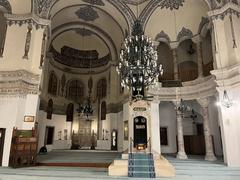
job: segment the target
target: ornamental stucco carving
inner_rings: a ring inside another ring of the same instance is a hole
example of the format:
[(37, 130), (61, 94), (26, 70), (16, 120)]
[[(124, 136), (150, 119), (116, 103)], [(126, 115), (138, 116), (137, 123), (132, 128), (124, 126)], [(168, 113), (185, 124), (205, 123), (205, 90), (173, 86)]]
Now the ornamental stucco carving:
[(183, 4), (185, 0), (163, 0), (159, 2), (159, 6), (162, 8), (167, 8), (167, 9), (169, 8), (171, 10), (175, 9), (179, 9), (180, 6), (183, 6)]
[(162, 41), (168, 43), (172, 42), (171, 41), (169, 36), (163, 31), (160, 32), (160, 34), (159, 32), (155, 38), (155, 41)]
[(8, 0), (0, 0), (0, 6), (2, 6), (9, 12), (7, 13), (12, 13), (12, 9), (10, 4)]
[(49, 11), (50, 7), (58, 0), (34, 0), (34, 12), (38, 15), (43, 18), (47, 18)]
[(79, 8), (80, 9), (75, 12), (75, 13), (78, 17), (78, 18), (88, 22), (89, 21), (94, 21), (99, 18), (99, 16), (96, 10), (92, 9), (94, 8), (92, 7), (88, 5), (88, 6), (83, 7)]
[(24, 96), (28, 94), (38, 94), (39, 92), (40, 76), (29, 72), (24, 70), (19, 70), (17, 71), (8, 71), (0, 72), (0, 96)]
[(183, 27), (181, 31), (178, 33), (177, 37), (177, 41), (180, 41), (178, 42), (185, 40), (186, 39), (190, 39), (194, 36), (193, 35), (192, 31), (184, 27)]

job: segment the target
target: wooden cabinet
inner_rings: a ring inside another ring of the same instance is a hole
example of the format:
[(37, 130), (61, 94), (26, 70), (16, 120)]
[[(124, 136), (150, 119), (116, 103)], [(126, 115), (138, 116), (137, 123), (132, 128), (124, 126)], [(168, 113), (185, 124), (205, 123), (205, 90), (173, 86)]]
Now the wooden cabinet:
[(13, 130), (13, 134), (11, 148), (9, 163), (9, 166), (16, 168), (20, 167), (24, 167), (35, 166), (36, 162), (37, 154), (37, 144), (38, 140), (37, 135), (37, 131), (33, 129), (34, 130), (19, 130), (15, 128)]

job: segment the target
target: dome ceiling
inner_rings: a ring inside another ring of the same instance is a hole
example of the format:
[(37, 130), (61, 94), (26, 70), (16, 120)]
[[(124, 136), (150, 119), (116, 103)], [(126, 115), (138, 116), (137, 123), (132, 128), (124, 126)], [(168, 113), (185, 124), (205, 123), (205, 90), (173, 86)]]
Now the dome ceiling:
[(95, 50), (98, 52), (99, 56), (99, 58), (103, 57), (110, 53), (109, 49), (103, 40), (98, 35), (91, 31), (86, 29), (81, 28), (77, 28), (77, 29), (68, 30), (62, 33), (55, 37), (56, 38), (52, 41), (52, 45), (56, 51), (57, 50), (60, 54), (61, 50), (61, 48), (65, 46), (80, 50)]

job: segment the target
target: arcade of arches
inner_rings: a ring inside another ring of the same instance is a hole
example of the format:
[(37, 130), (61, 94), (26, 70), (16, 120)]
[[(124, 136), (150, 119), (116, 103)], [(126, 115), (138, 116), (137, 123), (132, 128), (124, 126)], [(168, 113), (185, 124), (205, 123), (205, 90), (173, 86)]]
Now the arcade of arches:
[[(157, 154), (176, 154), (176, 158), (185, 159), (190, 155), (203, 155), (206, 161), (215, 161), (218, 157), (223, 158), (226, 165), (240, 167), (240, 122), (238, 116), (240, 112), (240, 83), (239, 79), (240, 67), (240, 0), (234, 0), (178, 0), (112, 0), (23, 0), (0, 0), (0, 141), (0, 166), (10, 166), (10, 162), (12, 139), (14, 127), (19, 131), (36, 129), (38, 136), (37, 140), (38, 146), (37, 152), (44, 145), (48, 151), (59, 149), (84, 149), (109, 150), (123, 152), (129, 150), (130, 139), (137, 135), (136, 128), (147, 127), (142, 135), (147, 141), (150, 137), (152, 151)], [(133, 23), (138, 17), (141, 21), (146, 35), (151, 38), (158, 53), (158, 62), (162, 64), (164, 69), (164, 74), (158, 78), (158, 82), (146, 91), (146, 95), (153, 96), (152, 101), (147, 102), (149, 114), (137, 113), (132, 109), (128, 89), (121, 86), (120, 78), (116, 71), (116, 66), (119, 60), (119, 53), (125, 38), (130, 34)], [(80, 112), (81, 106), (87, 102), (89, 97), (93, 108), (91, 119), (86, 121), (85, 116)], [(224, 89), (234, 104), (228, 108), (221, 105)], [(193, 108), (183, 114), (175, 110), (180, 104)], [(141, 117), (139, 121), (143, 120), (142, 124), (134, 123), (135, 115)]]

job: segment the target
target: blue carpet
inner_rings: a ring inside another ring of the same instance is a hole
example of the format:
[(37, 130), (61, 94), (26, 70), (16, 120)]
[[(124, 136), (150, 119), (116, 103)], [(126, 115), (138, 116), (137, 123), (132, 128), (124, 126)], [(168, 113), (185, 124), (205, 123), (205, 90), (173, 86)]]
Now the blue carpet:
[(155, 178), (155, 171), (153, 158), (152, 154), (138, 153), (131, 153), (129, 154), (128, 167), (128, 175), (129, 177), (142, 178)]

